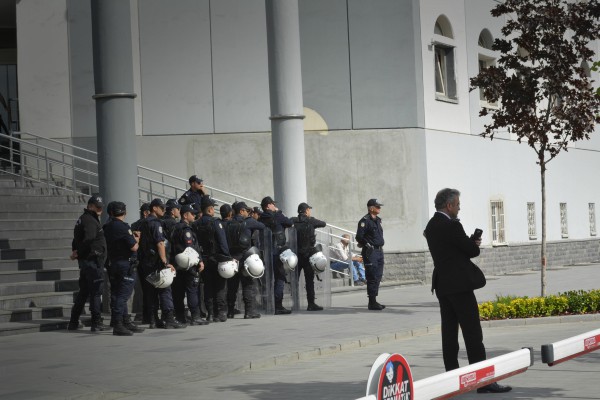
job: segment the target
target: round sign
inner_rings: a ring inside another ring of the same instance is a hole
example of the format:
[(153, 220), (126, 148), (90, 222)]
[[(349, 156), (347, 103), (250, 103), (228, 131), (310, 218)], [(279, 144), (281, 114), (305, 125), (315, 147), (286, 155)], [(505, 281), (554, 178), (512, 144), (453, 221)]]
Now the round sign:
[(414, 396), (413, 384), (413, 380), (409, 364), (404, 357), (398, 354), (391, 354), (386, 360), (380, 373), (377, 395), (377, 400), (413, 400)]

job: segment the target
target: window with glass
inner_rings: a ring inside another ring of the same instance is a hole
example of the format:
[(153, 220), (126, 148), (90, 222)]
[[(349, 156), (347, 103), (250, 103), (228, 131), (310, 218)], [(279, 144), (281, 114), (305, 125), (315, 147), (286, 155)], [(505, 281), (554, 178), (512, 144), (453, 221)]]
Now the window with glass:
[(535, 210), (535, 203), (533, 202), (528, 202), (527, 204), (527, 208), (528, 230), (528, 235), (530, 240), (534, 240), (537, 239), (536, 219)]
[(503, 200), (495, 200), (490, 202), (491, 210), (491, 217), (492, 239), (492, 244), (496, 245), (505, 244), (506, 242), (505, 234), (504, 213)]
[(560, 203), (560, 216), (561, 230), (561, 234), (562, 238), (569, 238), (568, 229), (567, 206), (567, 203)]

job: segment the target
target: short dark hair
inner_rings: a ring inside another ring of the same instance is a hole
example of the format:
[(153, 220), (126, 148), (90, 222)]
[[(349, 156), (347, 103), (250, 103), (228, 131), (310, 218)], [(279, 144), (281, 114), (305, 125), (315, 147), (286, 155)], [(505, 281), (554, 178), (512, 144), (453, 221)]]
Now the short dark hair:
[(449, 203), (453, 202), (455, 198), (460, 197), (460, 193), (457, 189), (445, 188), (437, 193), (434, 203), (436, 210), (440, 210), (444, 208)]

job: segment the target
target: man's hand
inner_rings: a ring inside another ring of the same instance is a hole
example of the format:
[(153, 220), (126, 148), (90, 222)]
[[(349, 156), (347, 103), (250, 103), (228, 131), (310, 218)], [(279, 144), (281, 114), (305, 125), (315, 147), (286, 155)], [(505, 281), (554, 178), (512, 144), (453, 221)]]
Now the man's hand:
[(172, 272), (176, 272), (176, 271), (173, 265), (169, 264), (166, 264), (167, 267), (171, 269)]
[(72, 254), (70, 255), (70, 259), (73, 260), (77, 259), (78, 255), (77, 250), (73, 250)]
[(204, 269), (204, 265), (203, 261), (200, 261), (200, 263), (198, 265), (199, 272), (202, 272)]
[(481, 245), (482, 241), (482, 239), (480, 238), (475, 240), (475, 244), (479, 247)]

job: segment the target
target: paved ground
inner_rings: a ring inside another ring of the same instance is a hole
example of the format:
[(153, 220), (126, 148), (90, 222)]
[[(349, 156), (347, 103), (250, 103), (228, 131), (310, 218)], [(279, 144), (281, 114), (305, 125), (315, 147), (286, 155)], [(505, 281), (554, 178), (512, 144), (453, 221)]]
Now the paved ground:
[[(0, 370), (0, 398), (5, 399), (249, 399), (355, 399), (364, 395), (369, 368), (381, 352), (396, 352), (405, 356), (411, 364), (415, 380), (443, 372), (437, 301), (426, 286), (383, 288), (378, 299), (389, 307), (382, 312), (366, 311), (365, 289), (334, 295), (332, 309), (317, 313), (301, 312), (286, 316), (267, 316), (257, 320), (236, 319), (203, 327), (189, 327), (184, 330), (153, 330), (126, 338), (103, 334), (90, 334), (87, 330), (75, 333), (63, 331), (0, 337), (0, 352), (3, 361)], [(600, 314), (576, 322), (571, 318), (561, 318), (484, 323), (484, 335), (490, 357), (531, 345), (536, 351), (536, 365), (524, 374), (509, 379), (515, 390), (507, 395), (478, 395), (515, 399), (575, 398), (580, 399), (600, 399), (597, 377), (600, 370), (600, 351), (551, 368), (540, 363), (539, 351), (540, 345), (600, 328)], [(600, 264), (571, 267), (548, 271), (548, 293), (577, 289), (599, 288)], [(488, 286), (476, 292), (480, 301), (493, 299), (497, 294), (539, 296), (539, 272), (488, 278)], [(476, 397), (475, 393), (462, 398)]]

